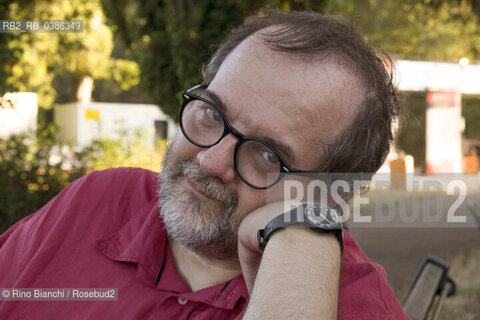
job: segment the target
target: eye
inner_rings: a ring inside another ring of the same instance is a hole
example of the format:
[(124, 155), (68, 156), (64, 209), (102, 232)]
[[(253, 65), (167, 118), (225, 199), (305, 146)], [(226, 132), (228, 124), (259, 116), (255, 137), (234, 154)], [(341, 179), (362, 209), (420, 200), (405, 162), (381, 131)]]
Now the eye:
[(214, 121), (223, 122), (223, 119), (221, 115), (216, 109), (209, 107), (205, 109), (205, 111), (208, 117), (214, 120)]
[(278, 164), (279, 160), (277, 156), (273, 153), (266, 150), (262, 151), (262, 157), (267, 160), (270, 164), (274, 164), (274, 165)]

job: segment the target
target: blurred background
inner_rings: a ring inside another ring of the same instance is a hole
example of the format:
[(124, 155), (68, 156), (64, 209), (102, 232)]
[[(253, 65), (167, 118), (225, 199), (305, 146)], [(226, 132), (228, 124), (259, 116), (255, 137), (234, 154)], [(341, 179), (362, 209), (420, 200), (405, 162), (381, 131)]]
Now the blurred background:
[[(308, 9), (323, 13), (342, 15), (359, 27), (368, 42), (388, 52), (393, 58), (398, 85), (404, 98), (407, 118), (397, 126), (403, 130), (381, 172), (414, 172), (419, 173), (460, 172), (478, 175), (480, 147), (480, 0), (405, 0), (341, 0), (337, 1), (289, 0), (273, 1), (247, 0), (0, 0), (0, 20), (84, 20), (84, 31), (79, 33), (0, 33), (0, 234), (17, 221), (41, 207), (73, 180), (91, 171), (119, 166), (139, 166), (159, 172), (166, 145), (176, 131), (182, 91), (201, 82), (200, 71), (216, 46), (234, 26), (238, 25), (249, 15), (266, 6), (276, 7), (284, 11)], [(425, 253), (433, 251), (450, 262), (462, 284), (458, 295), (447, 302), (445, 319), (480, 319), (480, 243), (478, 228), (447, 233), (437, 230), (433, 237), (419, 231), (414, 234), (381, 230), (365, 230), (353, 231), (369, 256), (386, 266), (391, 284), (400, 300), (404, 297)], [(412, 249), (427, 238), (429, 242), (416, 255)]]

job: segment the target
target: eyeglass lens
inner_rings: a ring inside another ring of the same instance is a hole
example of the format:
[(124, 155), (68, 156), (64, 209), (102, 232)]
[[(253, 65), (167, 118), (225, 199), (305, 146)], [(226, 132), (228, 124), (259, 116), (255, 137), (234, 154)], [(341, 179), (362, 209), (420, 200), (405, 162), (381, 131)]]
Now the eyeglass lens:
[[(247, 139), (238, 148), (236, 156), (236, 169), (241, 178), (256, 187), (261, 188), (267, 187), (274, 183), (280, 174), (280, 160), (272, 149), (260, 141)], [(200, 147), (209, 147), (215, 144), (222, 138), (226, 125), (221, 113), (213, 106), (201, 100), (192, 100), (185, 105), (182, 115), (181, 121), (184, 134), (192, 141)]]

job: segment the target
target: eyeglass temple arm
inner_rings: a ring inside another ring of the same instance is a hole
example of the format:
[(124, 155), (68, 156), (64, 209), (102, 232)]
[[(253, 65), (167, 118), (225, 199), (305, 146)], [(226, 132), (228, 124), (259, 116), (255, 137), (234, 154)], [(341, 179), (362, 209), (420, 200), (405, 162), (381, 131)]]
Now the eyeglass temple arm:
[(204, 84), (200, 84), (196, 85), (185, 91), (185, 93), (189, 93), (198, 89), (204, 86)]

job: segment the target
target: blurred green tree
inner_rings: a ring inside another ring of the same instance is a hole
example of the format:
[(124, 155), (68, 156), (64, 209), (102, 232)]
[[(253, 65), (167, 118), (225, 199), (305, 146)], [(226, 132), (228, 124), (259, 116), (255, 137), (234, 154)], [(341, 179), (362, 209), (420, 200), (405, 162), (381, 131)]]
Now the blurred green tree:
[(140, 1), (126, 0), (102, 0), (102, 4), (110, 22), (118, 33), (131, 57), (140, 63), (142, 84), (154, 101), (168, 114), (177, 120), (181, 91), (201, 81), (200, 70), (210, 56), (213, 44), (218, 44), (231, 29), (242, 21), (245, 16), (254, 12), (264, 6), (273, 6), (285, 11), (306, 9), (326, 13), (343, 15), (358, 25), (368, 41), (393, 54), (395, 58), (440, 61), (457, 61), (462, 57), (468, 57), (472, 60), (480, 60), (480, 0), (409, 0), (405, 1), (389, 0), (322, 0), (318, 1), (304, 0), (229, 0), (225, 1), (207, 0), (144, 0)]
[(357, 24), (368, 42), (373, 43), (400, 59), (458, 62), (460, 58), (467, 57), (471, 60), (480, 60), (480, 0), (457, 0), (453, 1), (441, 0), (408, 0), (404, 1), (388, 0), (347, 0), (337, 1), (329, 0), (325, 12), (345, 15)]
[(0, 138), (0, 234), (11, 225), (27, 215), (34, 212), (44, 205), (72, 181), (86, 173), (84, 169), (73, 170), (69, 171), (61, 170), (61, 162), (52, 163), (52, 156), (58, 154), (58, 140), (55, 125), (50, 125), (40, 126), (35, 133), (27, 133), (12, 135), (7, 138)]
[(127, 60), (111, 58), (112, 46), (112, 31), (104, 22), (102, 9), (99, 0), (57, 0), (53, 1), (43, 0), (28, 1), (24, 0), (5, 0), (0, 3), (0, 16), (4, 19), (20, 20), (24, 19), (53, 20), (84, 20), (84, 33), (30, 33), (0, 34), (0, 94), (10, 91), (27, 91), (36, 92), (39, 96), (39, 106), (46, 109), (51, 107), (56, 97), (56, 92), (52, 84), (55, 76), (69, 74), (73, 79), (73, 86), (69, 95), (69, 101), (77, 101), (77, 91), (84, 79), (104, 79), (112, 78), (121, 85), (122, 89), (126, 90), (139, 83), (139, 67), (135, 62)]
[[(106, 138), (99, 139), (75, 153), (69, 148), (63, 149), (55, 124), (40, 125), (36, 132), (11, 135), (7, 138), (0, 138), (0, 234), (16, 222), (39, 209), (71, 182), (89, 172), (116, 167), (139, 167), (159, 172), (167, 144), (167, 140), (158, 140), (154, 146), (150, 144), (146, 138), (146, 132), (141, 130), (136, 131), (134, 137), (129, 138), (125, 133), (117, 140)], [(61, 168), (67, 158), (71, 168)], [(80, 160), (81, 166), (77, 165)]]
[(140, 64), (142, 84), (154, 102), (161, 106), (164, 112), (177, 120), (181, 91), (200, 82), (200, 68), (208, 59), (210, 55), (210, 46), (221, 41), (225, 33), (241, 22), (243, 17), (239, 1), (231, 0), (223, 1), (201, 0), (144, 0), (140, 1), (126, 0), (117, 1), (113, 0), (101, 0), (106, 14), (119, 33), (131, 55)]
[(269, 1), (263, 0), (144, 0), (140, 1), (128, 0), (101, 0), (104, 10), (111, 23), (120, 36), (131, 57), (140, 64), (142, 85), (156, 104), (160, 105), (165, 113), (178, 121), (178, 113), (181, 102), (181, 91), (201, 82), (201, 68), (207, 62), (215, 45), (220, 43), (228, 32), (243, 21), (244, 17), (267, 5), (276, 6), (286, 11), (304, 9), (308, 8), (319, 11), (326, 5), (326, 1), (294, 0)]

